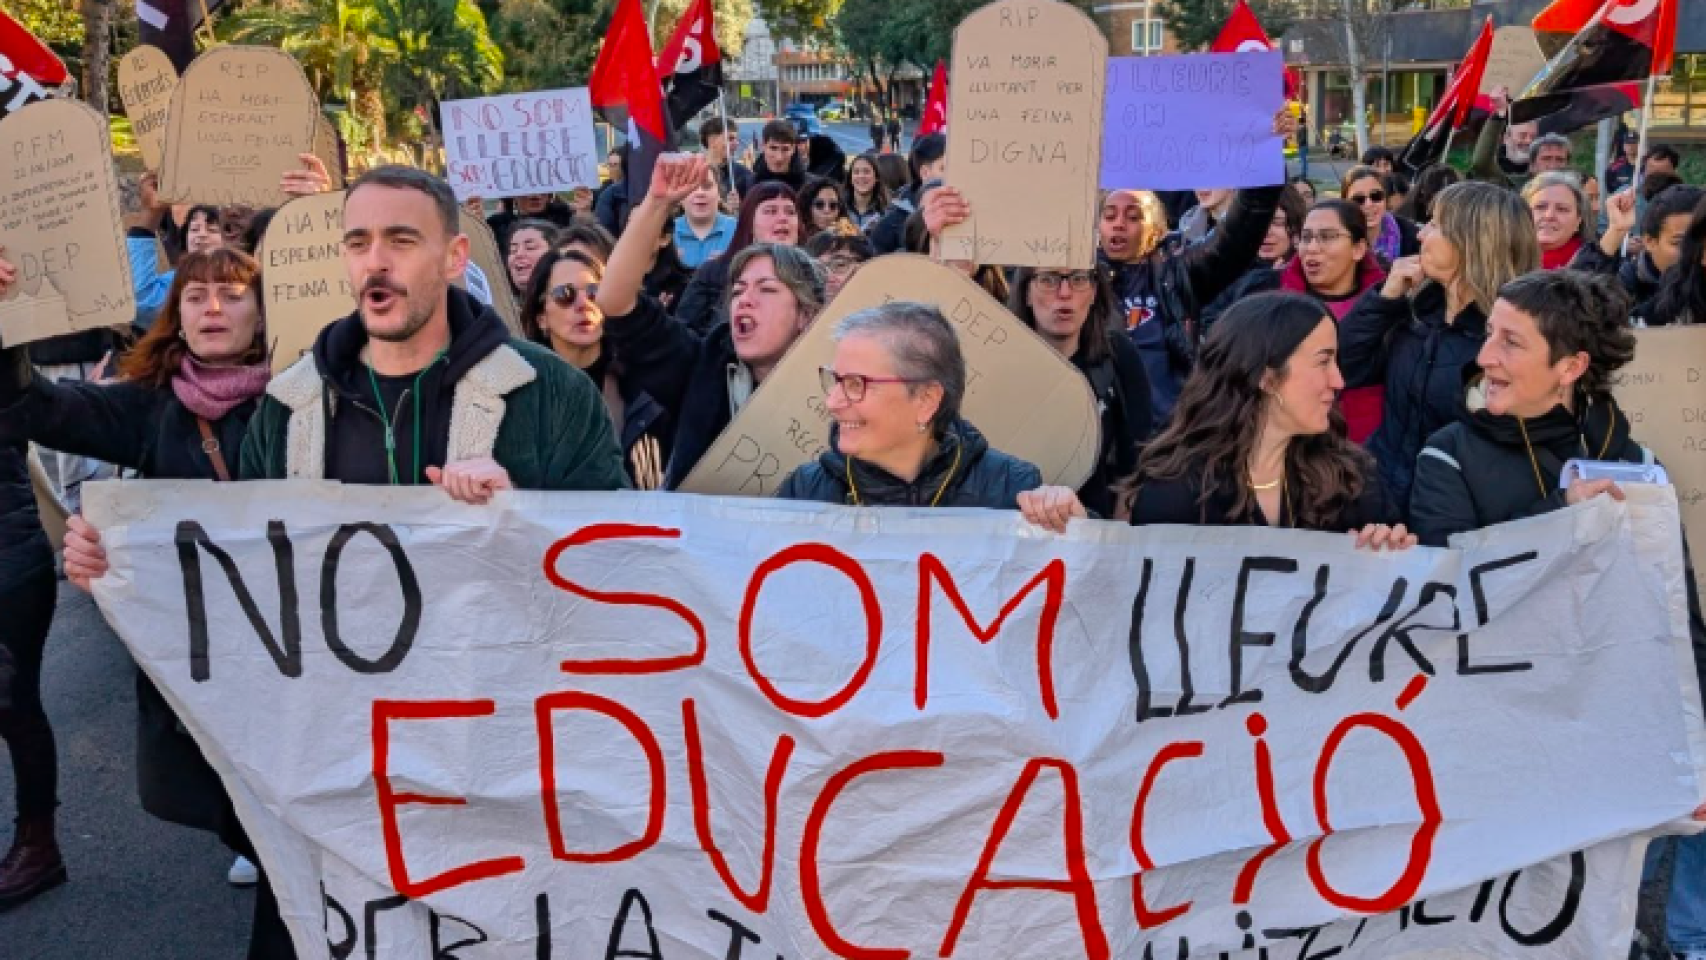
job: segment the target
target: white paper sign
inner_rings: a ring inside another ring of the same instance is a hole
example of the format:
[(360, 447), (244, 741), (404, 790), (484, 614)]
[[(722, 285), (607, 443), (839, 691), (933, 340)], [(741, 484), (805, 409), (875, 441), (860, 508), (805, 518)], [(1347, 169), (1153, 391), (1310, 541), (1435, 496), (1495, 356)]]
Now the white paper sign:
[(654, 494), (504, 494), (488, 509), (453, 505), (440, 492), (309, 484), (125, 484), (86, 489), (86, 506), (111, 552), (112, 572), (95, 585), (104, 612), (226, 780), (304, 957), (663, 958), (914, 956), (1011, 959), (1287, 957), (1610, 959), (1628, 945), (1642, 834), (1684, 817), (1702, 801), (1706, 747), (1686, 621), (1676, 502), (1671, 491), (1650, 488), (1462, 538), (1456, 548), (1371, 556), (1342, 537), (1291, 531), (1080, 524), (1064, 539), (1041, 534), (1005, 512), (869, 510)]
[(441, 110), (448, 178), (459, 200), (474, 197), (489, 199), (563, 191), (578, 186), (599, 185), (598, 161), (592, 110), (587, 87), (562, 90), (509, 94), (466, 100), (444, 101)]

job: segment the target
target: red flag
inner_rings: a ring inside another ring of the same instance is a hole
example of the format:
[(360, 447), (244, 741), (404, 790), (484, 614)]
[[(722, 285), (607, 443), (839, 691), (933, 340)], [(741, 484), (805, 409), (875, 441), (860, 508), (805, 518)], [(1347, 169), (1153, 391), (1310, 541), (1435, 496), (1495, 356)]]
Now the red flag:
[(648, 188), (654, 162), (670, 142), (672, 129), (668, 122), (645, 17), (639, 0), (619, 0), (589, 82), (589, 97), (596, 111), (608, 122), (627, 130), (632, 151), (626, 167), (631, 202), (637, 204)]
[(669, 113), (672, 127), (679, 129), (687, 125), (698, 112), (716, 99), (723, 82), (722, 55), (714, 34), (714, 12), (710, 0), (695, 0), (683, 16), (657, 61), (658, 76), (668, 89)]
[(945, 62), (939, 60), (935, 67), (931, 89), (917, 135), (921, 137), (932, 133), (945, 132), (947, 123), (948, 75)]
[(1669, 73), (1674, 59), (1678, 0), (1555, 0), (1534, 19), (1536, 38), (1553, 58), (1511, 109), (1511, 123), (1538, 122), (1543, 132), (1565, 132), (1629, 110), (1639, 105), (1638, 82)]
[[(1278, 47), (1274, 44), (1245, 0), (1238, 0), (1222, 30), (1210, 46), (1209, 53), (1241, 53), (1277, 51)], [(1287, 100), (1296, 100), (1301, 86), (1300, 79), (1295, 70), (1288, 67), (1285, 71), (1285, 96)]]
[(1462, 126), (1476, 104), (1477, 92), (1482, 84), (1494, 40), (1493, 18), (1488, 17), (1479, 36), (1452, 77), (1450, 83), (1421, 130), (1405, 147), (1398, 160), (1399, 165), (1416, 172), (1443, 159), (1450, 132)]
[(67, 82), (69, 75), (63, 63), (43, 42), (0, 9), (0, 75), (9, 81), (23, 75), (43, 87), (57, 87)]

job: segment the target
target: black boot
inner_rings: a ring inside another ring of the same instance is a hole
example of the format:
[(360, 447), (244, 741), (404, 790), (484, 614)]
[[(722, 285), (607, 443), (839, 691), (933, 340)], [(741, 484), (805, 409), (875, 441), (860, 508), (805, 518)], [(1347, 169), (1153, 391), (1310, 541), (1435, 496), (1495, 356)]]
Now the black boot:
[(53, 816), (20, 818), (11, 849), (0, 862), (0, 913), (16, 907), (53, 888), (66, 883), (68, 877), (55, 836)]

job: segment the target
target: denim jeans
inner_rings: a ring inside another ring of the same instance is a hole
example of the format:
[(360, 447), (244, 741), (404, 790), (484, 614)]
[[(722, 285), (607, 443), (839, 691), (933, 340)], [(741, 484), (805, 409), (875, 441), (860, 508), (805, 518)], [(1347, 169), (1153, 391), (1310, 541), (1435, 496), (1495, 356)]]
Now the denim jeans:
[(1690, 951), (1706, 952), (1706, 833), (1676, 838), (1676, 862), (1667, 907), (1666, 930), (1671, 949), (1678, 953)]

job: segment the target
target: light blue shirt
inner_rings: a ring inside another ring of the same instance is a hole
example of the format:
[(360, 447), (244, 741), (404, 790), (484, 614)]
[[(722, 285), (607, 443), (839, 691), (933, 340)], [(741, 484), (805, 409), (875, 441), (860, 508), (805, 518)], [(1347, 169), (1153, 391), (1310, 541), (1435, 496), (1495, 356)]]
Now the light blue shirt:
[(702, 240), (694, 233), (685, 215), (676, 219), (674, 235), (677, 252), (683, 264), (690, 269), (696, 269), (706, 261), (724, 253), (730, 244), (737, 225), (736, 218), (720, 213), (711, 229)]

